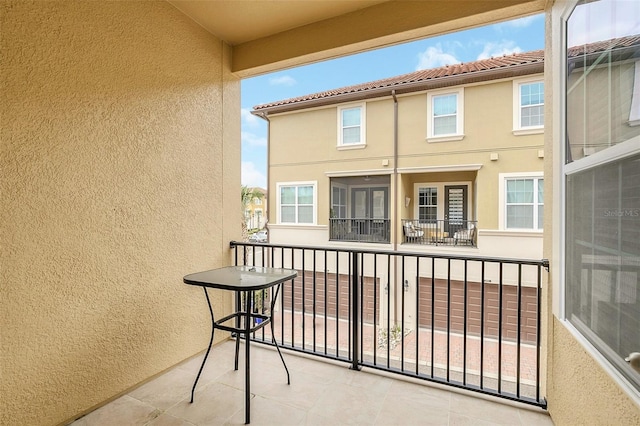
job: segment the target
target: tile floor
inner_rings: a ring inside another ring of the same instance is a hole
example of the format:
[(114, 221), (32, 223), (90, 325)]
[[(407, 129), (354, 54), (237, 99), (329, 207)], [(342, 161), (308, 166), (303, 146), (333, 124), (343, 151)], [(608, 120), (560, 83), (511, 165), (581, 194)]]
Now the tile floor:
[[(349, 369), (346, 364), (305, 357), (289, 352), (283, 353), (291, 374), (291, 386), (287, 385), (285, 372), (277, 353), (270, 348), (255, 343), (252, 347), (252, 376), (251, 425), (336, 425), (349, 424), (372, 425), (535, 425), (552, 426), (553, 422), (546, 413), (533, 407), (503, 403), (500, 399), (486, 399), (474, 393), (470, 394), (405, 380), (364, 369), (358, 372)], [(233, 370), (234, 341), (227, 341), (213, 348), (198, 385), (194, 403), (189, 403), (190, 391), (202, 359), (201, 355), (183, 363), (164, 374), (106, 405), (73, 422), (72, 426), (133, 425), (165, 426), (182, 425), (228, 425), (244, 423), (244, 369), (242, 361), (238, 372)], [(241, 361), (244, 347), (241, 343)]]

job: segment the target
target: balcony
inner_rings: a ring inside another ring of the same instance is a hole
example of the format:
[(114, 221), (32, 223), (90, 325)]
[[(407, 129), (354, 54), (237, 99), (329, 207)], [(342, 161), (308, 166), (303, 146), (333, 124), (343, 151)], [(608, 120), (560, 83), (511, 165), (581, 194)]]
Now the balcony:
[(390, 243), (390, 219), (342, 218), (330, 218), (330, 241), (382, 243)]
[(422, 221), (415, 219), (402, 219), (403, 229), (403, 243), (414, 244), (440, 246), (458, 246), (477, 247), (477, 221), (465, 220), (460, 219), (452, 220), (436, 220)]
[[(477, 423), (521, 425), (552, 425), (541, 386), (541, 326), (540, 301), (542, 273), (548, 262), (394, 252), (231, 242), (235, 264), (289, 268), (298, 270), (298, 278), (284, 284), (278, 294), (274, 289), (255, 292), (249, 299), (253, 311), (266, 313), (273, 305), (273, 327), (265, 327), (252, 335), (255, 349), (252, 353), (252, 424), (440, 424)], [(203, 355), (191, 359), (107, 405), (76, 421), (73, 425), (106, 424), (232, 424), (244, 422), (243, 366), (233, 370), (235, 344), (232, 339), (215, 346), (198, 384), (194, 404), (188, 403), (191, 389)], [(272, 345), (274, 338), (283, 349), (291, 377), (291, 386), (286, 385), (286, 373)]]
[[(288, 351), (284, 355), (291, 374), (291, 385), (287, 386), (285, 373), (277, 353), (269, 347), (255, 344), (252, 348), (252, 425), (317, 424), (322, 425), (354, 424), (387, 425), (397, 424), (408, 425), (484, 424), (533, 425), (549, 426), (554, 424), (544, 410), (522, 405), (507, 405), (495, 400), (477, 398), (473, 395), (421, 384), (400, 377), (396, 378), (378, 373), (375, 369), (352, 370), (344, 363), (319, 360)], [(233, 370), (234, 341), (226, 341), (213, 348), (198, 386), (193, 404), (189, 403), (190, 390), (202, 359), (202, 354), (185, 362), (151, 381), (74, 422), (74, 426), (97, 425), (162, 425), (166, 424), (183, 425), (244, 424), (243, 356), (238, 371)]]

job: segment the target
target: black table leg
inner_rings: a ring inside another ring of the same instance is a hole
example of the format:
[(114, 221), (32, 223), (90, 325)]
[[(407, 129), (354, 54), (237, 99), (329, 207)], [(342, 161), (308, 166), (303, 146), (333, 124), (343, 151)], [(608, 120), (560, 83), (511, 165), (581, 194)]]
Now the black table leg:
[(205, 355), (194, 383), (191, 393), (191, 398), (190, 403), (193, 403), (194, 398), (194, 394), (196, 386), (201, 374), (208, 357), (214, 339), (215, 323), (214, 315), (206, 287), (203, 287), (210, 312), (212, 323), (212, 327), (211, 336), (208, 348)]
[(272, 298), (271, 305), (270, 316), (271, 318), (270, 323), (272, 340), (276, 347), (281, 360), (284, 366), (285, 370), (287, 374), (287, 382), (290, 386), (290, 375), (275, 336), (273, 317), (273, 314), (275, 307), (276, 300), (281, 286), (281, 284), (278, 284), (275, 293), (274, 297)]
[(250, 341), (251, 319), (251, 308), (248, 297), (249, 297), (249, 292), (245, 292), (245, 298), (246, 302), (245, 309), (245, 328), (244, 332), (245, 336), (245, 424), (250, 424), (250, 399), (251, 395), (250, 390)]

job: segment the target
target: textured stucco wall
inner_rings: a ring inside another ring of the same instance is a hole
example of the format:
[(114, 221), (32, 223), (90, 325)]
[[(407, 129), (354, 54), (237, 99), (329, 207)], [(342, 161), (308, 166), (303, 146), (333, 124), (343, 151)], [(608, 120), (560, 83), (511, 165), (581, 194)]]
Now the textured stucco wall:
[[(239, 81), (230, 74), (230, 49), (166, 2), (43, 2), (3, 1), (0, 6), (2, 78), (0, 168), (2, 172), (0, 214), (1, 355), (0, 424), (23, 425), (54, 425), (82, 413), (207, 347), (210, 324), (201, 289), (182, 284), (184, 274), (229, 263), (228, 241), (240, 235), (240, 175)], [(231, 305), (227, 295), (216, 293), (212, 299), (219, 313)]]
[(621, 389), (593, 358), (557, 319), (553, 318), (552, 322), (554, 338), (551, 369), (552, 373), (547, 385), (548, 409), (555, 424), (559, 426), (566, 425), (640, 425), (640, 409)]

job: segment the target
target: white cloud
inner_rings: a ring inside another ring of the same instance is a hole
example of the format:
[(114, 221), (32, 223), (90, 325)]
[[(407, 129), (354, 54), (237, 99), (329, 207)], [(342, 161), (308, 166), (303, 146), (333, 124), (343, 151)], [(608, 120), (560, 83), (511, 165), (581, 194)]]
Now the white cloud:
[(440, 43), (439, 43), (434, 46), (430, 46), (423, 52), (418, 54), (418, 64), (416, 67), (416, 71), (418, 70), (434, 68), (446, 65), (450, 65), (462, 62), (456, 58), (453, 54), (444, 52)]
[(244, 160), (241, 164), (241, 179), (242, 185), (253, 187), (257, 187), (266, 188), (266, 178), (265, 174), (258, 170), (253, 162), (244, 162)]
[(522, 49), (513, 41), (509, 40), (504, 40), (497, 42), (488, 42), (484, 44), (483, 51), (478, 55), (477, 60), (487, 59), (487, 58), (500, 56), (505, 55), (509, 55), (513, 53), (521, 53)]
[(262, 120), (262, 119), (250, 113), (250, 109), (245, 108), (241, 108), (241, 117), (242, 123), (247, 125), (251, 127), (257, 127)]
[(297, 84), (297, 82), (293, 77), (286, 75), (283, 76), (275, 77), (269, 79), (269, 84), (273, 86), (279, 85), (282, 86), (293, 86)]
[(518, 28), (519, 29), (528, 27), (533, 24), (536, 20), (540, 19), (544, 19), (543, 13), (538, 15), (534, 15), (516, 19), (493, 25), (495, 29), (500, 32), (514, 28)]
[(255, 134), (250, 132), (242, 131), (241, 134), (241, 141), (243, 146), (248, 147), (267, 147), (267, 138), (263, 136), (259, 136)]

